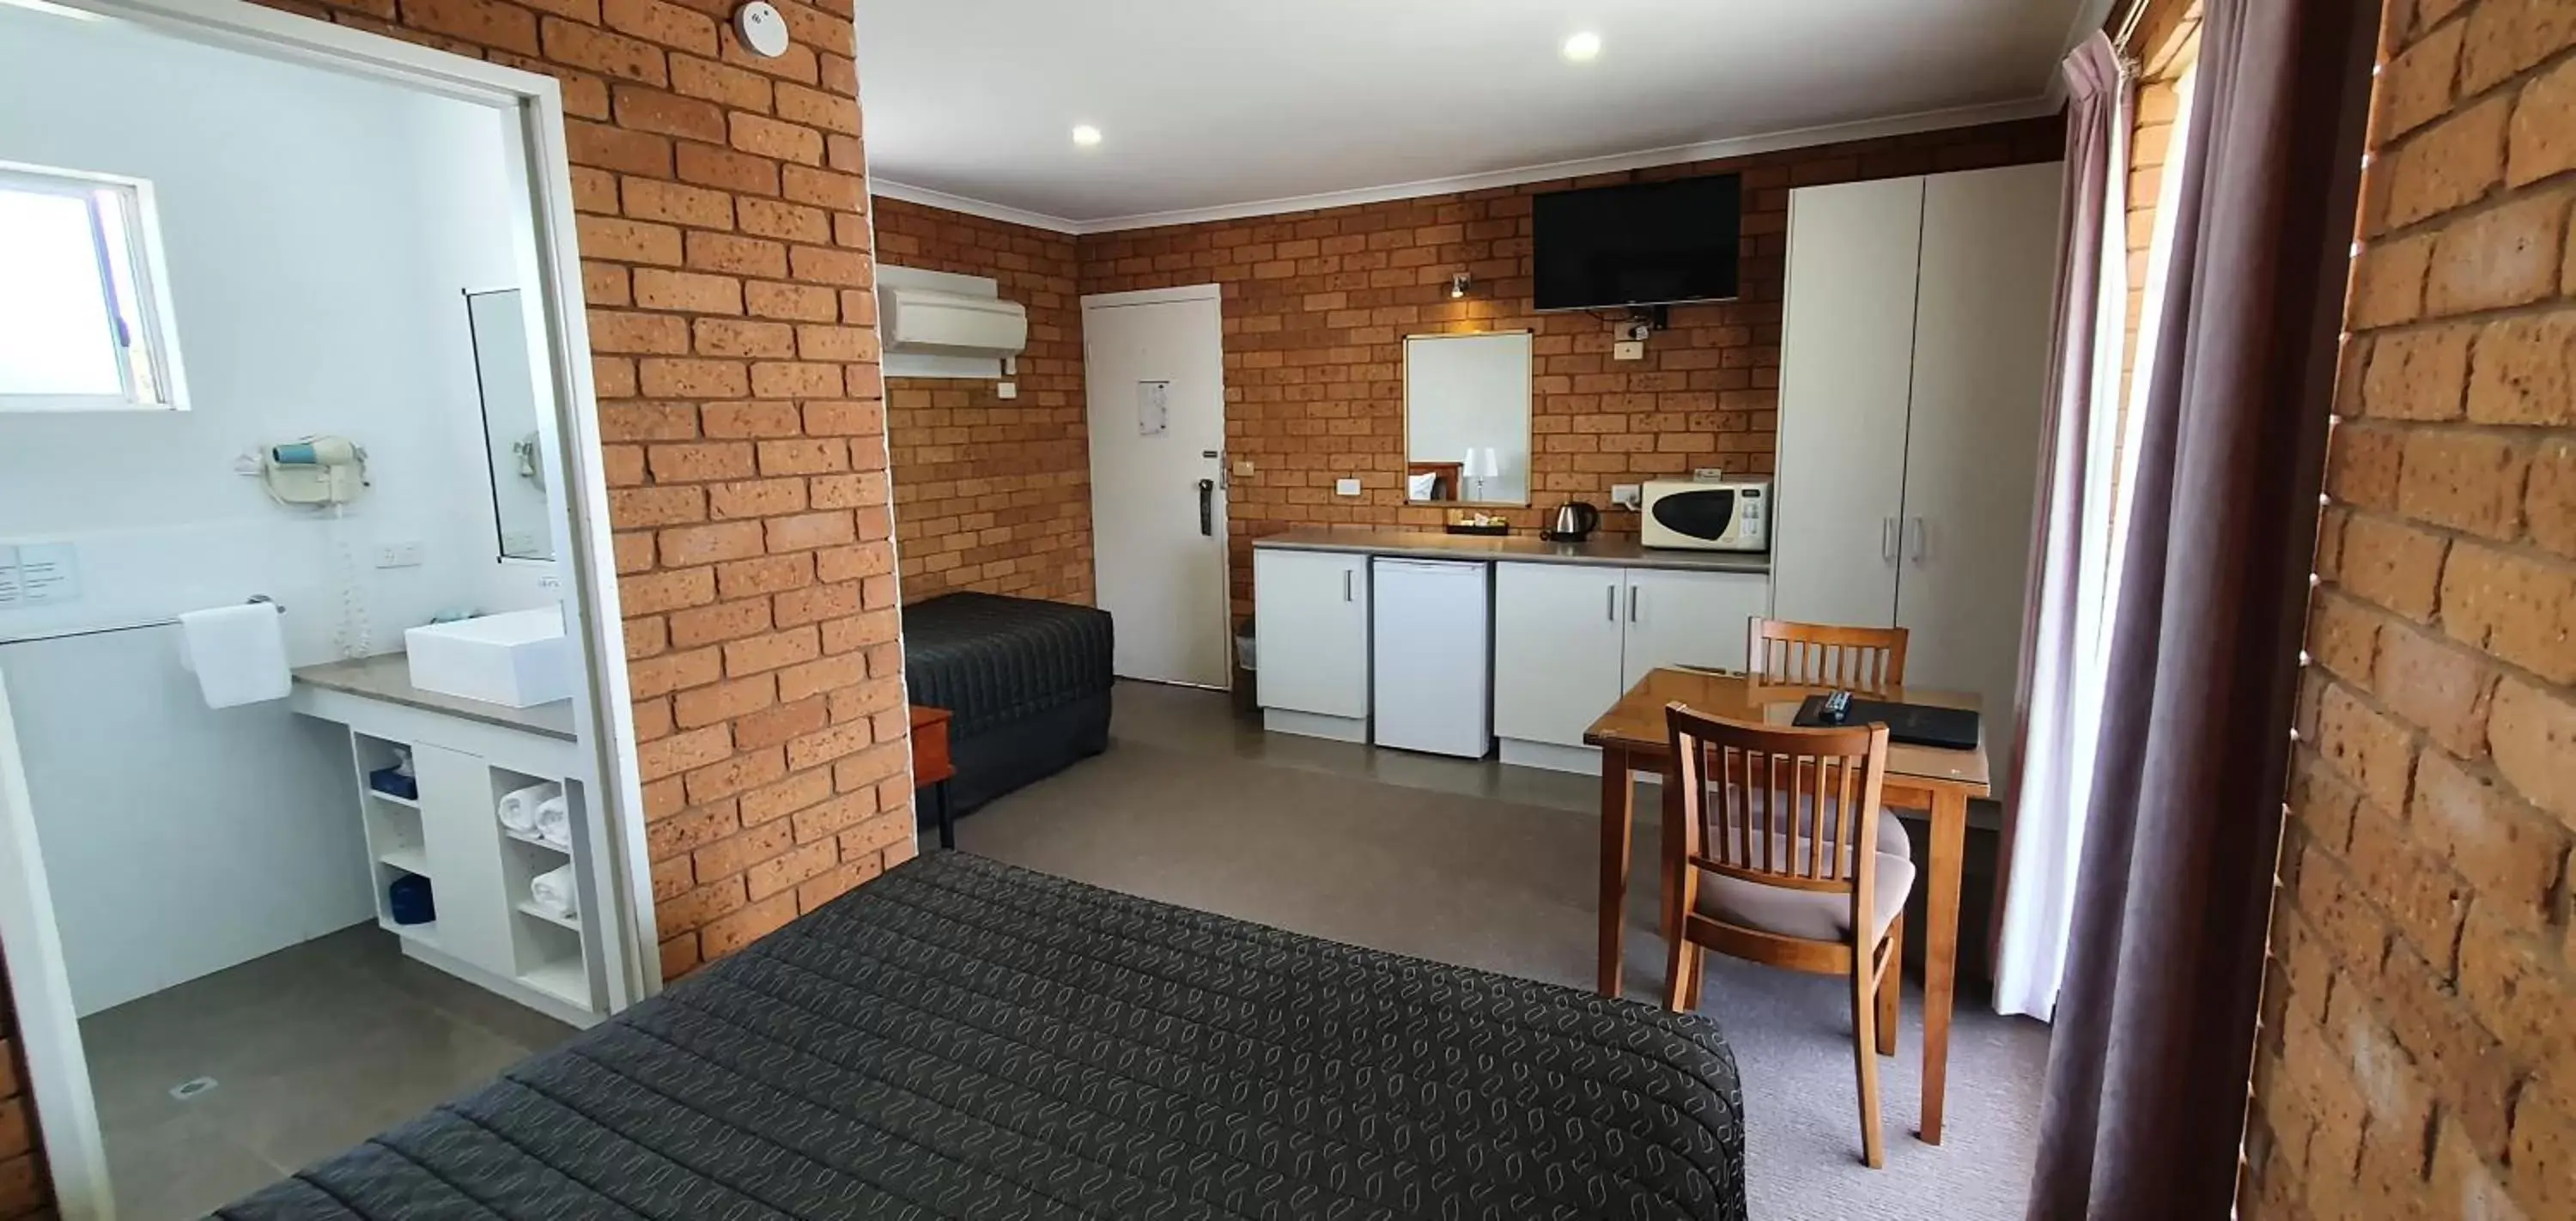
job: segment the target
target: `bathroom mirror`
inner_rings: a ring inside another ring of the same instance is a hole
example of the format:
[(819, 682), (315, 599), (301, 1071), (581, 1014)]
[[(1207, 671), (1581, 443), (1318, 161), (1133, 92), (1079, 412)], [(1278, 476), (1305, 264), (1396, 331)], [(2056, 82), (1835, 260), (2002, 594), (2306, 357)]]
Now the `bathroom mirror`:
[(509, 559), (548, 560), (554, 558), (545, 465), (538, 441), (539, 411), (521, 290), (507, 289), (465, 293), (483, 416), (487, 460), (501, 557)]
[(1406, 338), (1404, 374), (1408, 503), (1526, 506), (1530, 501), (1531, 415), (1531, 334), (1524, 331), (1414, 335)]

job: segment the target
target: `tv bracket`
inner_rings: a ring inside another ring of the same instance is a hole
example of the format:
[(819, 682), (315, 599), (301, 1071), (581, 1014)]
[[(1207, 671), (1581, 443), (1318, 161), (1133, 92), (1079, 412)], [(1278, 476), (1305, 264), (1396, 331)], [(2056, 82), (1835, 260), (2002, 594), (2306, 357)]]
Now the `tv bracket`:
[(1617, 324), (1617, 338), (1626, 341), (1645, 341), (1655, 332), (1669, 329), (1667, 305), (1630, 307), (1624, 319)]

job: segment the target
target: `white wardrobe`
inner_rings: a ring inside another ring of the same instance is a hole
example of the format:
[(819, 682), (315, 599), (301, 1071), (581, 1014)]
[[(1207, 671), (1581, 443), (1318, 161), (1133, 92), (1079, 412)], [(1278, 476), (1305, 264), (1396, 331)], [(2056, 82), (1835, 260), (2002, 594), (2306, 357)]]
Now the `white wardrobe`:
[(2061, 162), (1798, 189), (1791, 192), (1782, 355), (1773, 571), (1773, 614), (1784, 620), (1910, 628), (1908, 683), (1981, 695), (1995, 776), (2008, 776), (2050, 335)]

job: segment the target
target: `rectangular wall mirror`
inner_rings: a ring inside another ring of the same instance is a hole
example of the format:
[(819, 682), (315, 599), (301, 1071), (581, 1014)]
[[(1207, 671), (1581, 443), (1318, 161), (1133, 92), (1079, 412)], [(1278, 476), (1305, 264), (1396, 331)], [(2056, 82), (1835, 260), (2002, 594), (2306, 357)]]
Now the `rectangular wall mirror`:
[(502, 558), (547, 561), (553, 558), (547, 479), (538, 434), (538, 407), (521, 290), (507, 289), (465, 293), (484, 422), (488, 465)]
[(1413, 335), (1405, 339), (1405, 405), (1408, 502), (1525, 507), (1530, 501), (1531, 413), (1531, 336), (1528, 331)]

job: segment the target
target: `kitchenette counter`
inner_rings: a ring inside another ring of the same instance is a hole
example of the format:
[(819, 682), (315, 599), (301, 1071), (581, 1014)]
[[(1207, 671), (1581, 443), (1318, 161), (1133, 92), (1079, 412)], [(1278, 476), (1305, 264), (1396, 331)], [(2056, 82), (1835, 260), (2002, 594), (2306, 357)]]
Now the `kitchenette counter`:
[(1769, 554), (1645, 548), (1632, 538), (1600, 539), (1578, 543), (1551, 542), (1532, 535), (1485, 536), (1375, 528), (1306, 527), (1257, 538), (1251, 544), (1257, 549), (1320, 551), (1435, 559), (1526, 562), (1728, 573), (1767, 574), (1771, 567)]

